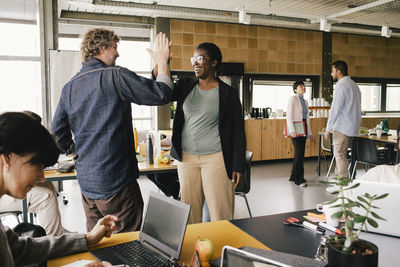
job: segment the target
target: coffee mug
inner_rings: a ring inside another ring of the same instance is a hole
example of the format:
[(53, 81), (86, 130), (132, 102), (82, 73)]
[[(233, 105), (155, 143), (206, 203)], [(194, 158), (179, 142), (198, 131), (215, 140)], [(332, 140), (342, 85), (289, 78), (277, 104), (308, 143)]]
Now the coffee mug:
[(383, 130), (379, 129), (377, 129), (376, 132), (377, 138), (381, 138), (382, 136)]
[(332, 215), (342, 210), (342, 207), (336, 207), (332, 208), (332, 206), (336, 205), (336, 203), (331, 203), (333, 204), (328, 204), (326, 205), (322, 204), (318, 204), (316, 205), (316, 209), (320, 212), (324, 212), (326, 219), (326, 223), (331, 226), (333, 227), (337, 227), (339, 224), (339, 219), (337, 218), (332, 218)]

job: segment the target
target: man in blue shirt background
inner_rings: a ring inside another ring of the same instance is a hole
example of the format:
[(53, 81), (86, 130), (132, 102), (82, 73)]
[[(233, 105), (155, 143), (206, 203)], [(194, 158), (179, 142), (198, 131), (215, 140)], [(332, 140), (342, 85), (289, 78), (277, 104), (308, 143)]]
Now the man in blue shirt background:
[(125, 68), (114, 65), (118, 55), (117, 47), (120, 38), (112, 31), (100, 28), (88, 31), (84, 36), (81, 47), (82, 57), (82, 68), (63, 88), (52, 125), (52, 130), (61, 149), (70, 154), (70, 148), (75, 147), (78, 158), (76, 164), (77, 177), (82, 193), (82, 200), (86, 216), (86, 224), (88, 232), (94, 227), (98, 219), (109, 214), (117, 216), (119, 220), (117, 227), (117, 232), (135, 231), (139, 230), (142, 220), (143, 202), (139, 186), (136, 180), (138, 176), (138, 169), (134, 145), (131, 103), (142, 105), (163, 105), (169, 103), (172, 96), (172, 82), (170, 78), (168, 63), (170, 55), (168, 38), (161, 32), (157, 37), (154, 51), (148, 50), (158, 66), (159, 74), (156, 81), (139, 76), (135, 73)]
[(350, 137), (358, 135), (361, 122), (361, 92), (358, 86), (348, 75), (348, 67), (346, 62), (340, 60), (332, 63), (332, 71), (331, 75), (334, 81), (337, 81), (333, 94), (333, 99), (324, 137), (328, 140), (330, 131), (333, 135), (333, 142), (334, 154), (336, 162), (336, 168), (335, 173), (342, 177), (349, 177), (348, 170), (347, 150), (350, 142)]

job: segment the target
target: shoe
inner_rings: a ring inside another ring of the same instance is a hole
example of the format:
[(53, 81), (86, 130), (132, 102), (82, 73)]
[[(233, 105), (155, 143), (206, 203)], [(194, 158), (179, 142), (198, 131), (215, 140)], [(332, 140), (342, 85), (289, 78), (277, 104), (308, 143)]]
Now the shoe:
[(305, 182), (303, 182), (298, 186), (303, 187), (307, 187), (307, 183)]

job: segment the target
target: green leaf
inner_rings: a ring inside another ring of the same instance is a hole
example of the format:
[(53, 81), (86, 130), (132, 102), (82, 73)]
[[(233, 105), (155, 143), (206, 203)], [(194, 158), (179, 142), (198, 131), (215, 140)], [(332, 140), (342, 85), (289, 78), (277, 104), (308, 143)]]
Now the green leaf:
[(371, 195), (369, 193), (365, 193), (363, 196), (369, 199), (371, 199)]
[(358, 203), (354, 202), (353, 203), (349, 203), (345, 204), (346, 209), (347, 208), (357, 207), (360, 205)]
[(351, 220), (347, 220), (346, 224), (349, 230), (352, 231), (354, 227), (354, 222)]
[(357, 183), (353, 185), (344, 189), (345, 190), (350, 190), (356, 188), (361, 184), (359, 183)]
[(338, 219), (342, 217), (343, 213), (343, 211), (338, 211), (340, 212), (337, 212), (331, 215), (333, 216), (330, 217), (334, 218), (338, 218)]
[(378, 227), (378, 223), (374, 220), (373, 219), (368, 217), (367, 219), (368, 225), (369, 223), (372, 227), (377, 228)]
[(356, 217), (356, 214), (353, 212), (349, 210), (345, 211), (348, 213), (346, 214), (352, 218)]
[(342, 204), (338, 204), (336, 205), (330, 206), (330, 208), (342, 207)]
[(360, 208), (361, 206), (364, 210), (368, 210), (368, 208), (363, 204), (359, 202), (357, 202), (359, 206)]
[(339, 183), (338, 182), (334, 182), (321, 180), (320, 179), (319, 183), (324, 184), (335, 185), (339, 185)]
[(339, 198), (333, 198), (335, 199), (322, 203), (325, 205), (331, 204), (337, 201)]
[(387, 193), (382, 195), (381, 195), (377, 197), (374, 197), (374, 200), (377, 200), (382, 199), (388, 196), (390, 194)]
[(358, 200), (363, 202), (369, 205), (369, 202), (366, 200), (361, 196), (357, 196), (357, 198)]
[(332, 195), (336, 195), (340, 193), (340, 191), (335, 191), (331, 192)]
[(381, 209), (381, 208), (373, 205), (369, 206), (375, 209)]
[(368, 217), (364, 216), (358, 215), (354, 217), (354, 222), (357, 223), (363, 223), (366, 219)]
[(385, 220), (386, 222), (386, 219), (382, 217), (375, 213), (376, 212), (371, 211), (371, 215), (376, 218), (381, 220)]

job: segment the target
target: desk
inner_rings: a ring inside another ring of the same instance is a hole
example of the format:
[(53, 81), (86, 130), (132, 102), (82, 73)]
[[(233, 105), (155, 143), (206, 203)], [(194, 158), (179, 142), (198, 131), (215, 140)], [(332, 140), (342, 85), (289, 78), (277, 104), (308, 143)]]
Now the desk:
[[(289, 216), (300, 218), (309, 211), (315, 212), (315, 210), (306, 210), (266, 216), (256, 217), (248, 219), (242, 219), (230, 221), (235, 225), (273, 250), (294, 254), (311, 258), (314, 258), (316, 252), (319, 245), (321, 235), (306, 229), (289, 225), (284, 225), (283, 222)], [(377, 234), (369, 233), (361, 233), (361, 238), (372, 242), (378, 246), (379, 252), (379, 257), (378, 261), (380, 267), (385, 267), (400, 266), (400, 258), (395, 256), (398, 252), (400, 245), (400, 238)], [(331, 234), (328, 230), (326, 234)]]
[[(139, 175), (142, 175), (152, 173), (161, 173), (176, 172), (177, 166), (172, 165), (172, 161), (170, 164), (163, 164), (157, 163), (149, 165), (145, 162), (139, 162), (138, 165), (139, 171)], [(68, 173), (60, 173), (55, 170), (45, 171), (45, 175), (46, 181), (55, 181), (76, 180), (76, 171)], [(23, 211), (23, 221), (28, 223), (28, 210), (26, 198), (22, 202), (23, 208), (22, 213)]]
[[(249, 246), (264, 249), (270, 249), (226, 220), (214, 222), (188, 225), (185, 236), (180, 257), (179, 262), (189, 264), (193, 253), (194, 244), (199, 236), (212, 240), (214, 247), (213, 259), (217, 258), (221, 256), (222, 247), (225, 245), (230, 245), (234, 247)], [(138, 238), (139, 232), (132, 232), (130, 233), (125, 233), (112, 235), (109, 239), (105, 238), (95, 247), (92, 249), (96, 249), (134, 240)], [(92, 260), (96, 260), (89, 252), (85, 252), (64, 257), (48, 261), (48, 267), (61, 266), (81, 259)]]
[[(353, 167), (356, 160), (355, 156), (356, 154), (354, 149), (353, 148), (355, 148), (355, 138), (367, 138), (372, 140), (378, 143), (382, 143), (386, 145), (388, 147), (388, 151), (390, 151), (387, 157), (391, 156), (391, 152), (398, 142), (396, 134), (396, 130), (390, 130), (391, 135), (387, 136), (380, 136), (382, 137), (378, 139), (376, 135), (360, 135), (356, 137), (353, 138), (352, 144), (352, 154), (351, 152), (352, 157), (351, 164), (350, 173), (352, 173)], [(318, 160), (317, 173), (319, 177), (320, 175), (321, 150), (322, 138), (324, 138), (324, 132), (319, 132), (318, 135)], [(399, 163), (399, 158), (400, 154), (398, 149), (397, 152), (396, 159), (396, 163)]]

